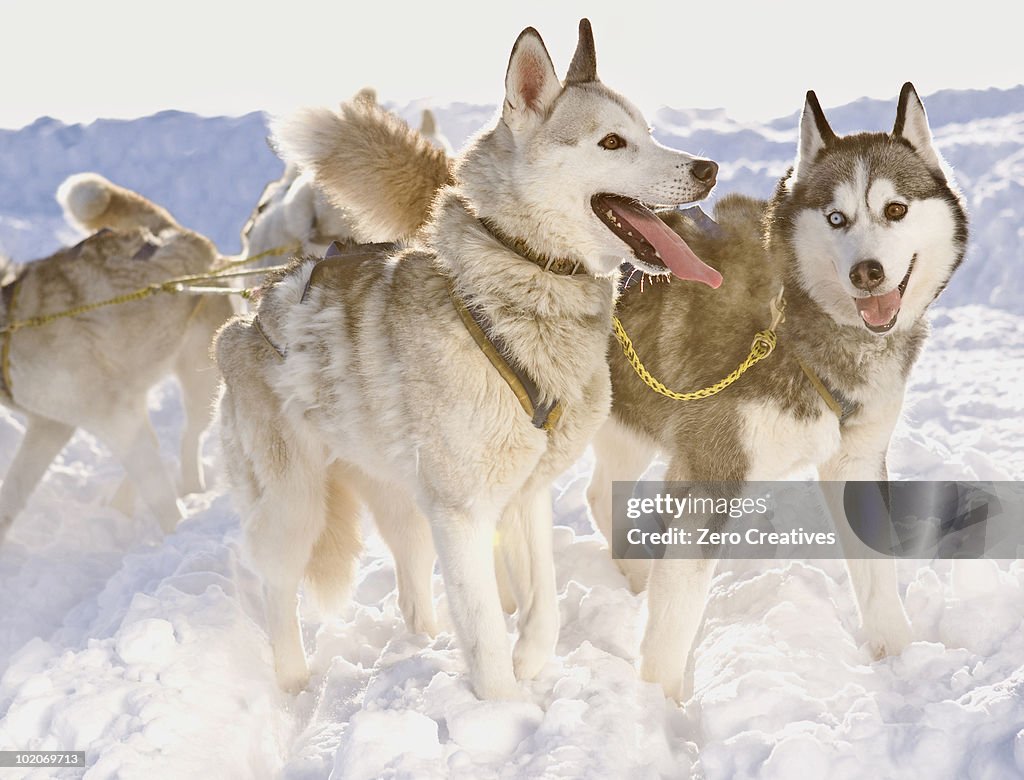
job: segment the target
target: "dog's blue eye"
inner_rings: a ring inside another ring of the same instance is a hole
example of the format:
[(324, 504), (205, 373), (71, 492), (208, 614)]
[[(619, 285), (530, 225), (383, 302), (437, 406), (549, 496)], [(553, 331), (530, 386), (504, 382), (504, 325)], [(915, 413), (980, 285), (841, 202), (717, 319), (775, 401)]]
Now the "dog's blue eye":
[(610, 133), (603, 138), (598, 145), (607, 150), (618, 150), (626, 147), (626, 141), (620, 136), (614, 133)]
[(831, 226), (838, 228), (845, 226), (847, 223), (847, 218), (841, 211), (832, 211), (826, 216)]

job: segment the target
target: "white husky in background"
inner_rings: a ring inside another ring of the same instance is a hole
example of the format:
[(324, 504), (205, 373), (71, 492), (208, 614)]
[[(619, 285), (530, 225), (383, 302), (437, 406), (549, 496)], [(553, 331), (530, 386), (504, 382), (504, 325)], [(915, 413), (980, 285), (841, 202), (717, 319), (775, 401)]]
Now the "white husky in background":
[[(294, 164), (287, 164), (281, 178), (268, 184), (261, 195), (257, 205), (242, 231), (242, 257), (250, 257), (280, 247), (287, 247), (290, 251), (267, 256), (257, 263), (265, 267), (285, 262), (292, 255), (322, 256), (333, 241), (344, 243), (354, 240), (368, 240), (357, 228), (346, 207), (332, 204), (314, 181), (311, 173), (302, 173)], [(423, 109), (419, 132), (429, 143), (451, 154), (451, 145), (441, 131), (432, 110)], [(375, 92), (368, 88), (360, 91), (353, 99), (352, 105), (364, 110), (386, 112), (377, 104)]]
[[(531, 28), (522, 32), (510, 55), (503, 108), (495, 127), (477, 138), (456, 163), (451, 184), (441, 189), (421, 240), (406, 250), (376, 247), (318, 262), (301, 259), (265, 286), (256, 316), (235, 319), (220, 332), (216, 348), (225, 383), (221, 407), (224, 452), (252, 558), (264, 582), (268, 624), (279, 682), (286, 689), (302, 688), (309, 677), (297, 615), (297, 590), (305, 576), (319, 593), (344, 592), (358, 555), (358, 498), (366, 499), (396, 558), (401, 602), (409, 628), (432, 624), (431, 573), (435, 541), (455, 629), (477, 694), (485, 698), (519, 698), (516, 679), (534, 677), (554, 648), (558, 627), (551, 540), (550, 482), (578, 459), (609, 411), (610, 391), (606, 354), (619, 263), (627, 253), (652, 274), (674, 273), (714, 285), (721, 281), (642, 203), (671, 205), (703, 199), (714, 184), (717, 165), (657, 145), (637, 108), (596, 79), (596, 57), (587, 21), (563, 87), (539, 35)], [(305, 111), (277, 128), (278, 147), (307, 170), (333, 199), (344, 204), (347, 188), (364, 186), (347, 178), (353, 157), (361, 154), (345, 134), (343, 116), (325, 109)], [(496, 525), (513, 539), (506, 562), (518, 606), (519, 639), (510, 653), (495, 577), (493, 542)]]
[[(174, 529), (181, 515), (174, 488), (162, 463), (146, 407), (147, 391), (172, 371), (180, 381), (187, 422), (181, 449), (182, 493), (202, 491), (204, 484), (199, 445), (220, 380), (208, 350), (215, 331), (232, 313), (232, 303), (224, 297), (203, 298), (181, 294), (114, 305), (37, 327), (20, 329), (5, 338), (0, 400), (26, 417), (26, 431), (0, 489), (0, 542), (46, 470), (79, 426), (97, 436), (119, 458), (130, 480), (167, 533)], [(58, 197), (70, 220), (89, 231), (98, 231), (76, 246), (21, 266), (4, 281), (0, 298), (0, 326), (117, 296), (171, 278), (208, 272), (222, 260), (214, 245), (204, 237), (180, 226), (166, 210), (94, 173), (72, 176), (59, 188)]]

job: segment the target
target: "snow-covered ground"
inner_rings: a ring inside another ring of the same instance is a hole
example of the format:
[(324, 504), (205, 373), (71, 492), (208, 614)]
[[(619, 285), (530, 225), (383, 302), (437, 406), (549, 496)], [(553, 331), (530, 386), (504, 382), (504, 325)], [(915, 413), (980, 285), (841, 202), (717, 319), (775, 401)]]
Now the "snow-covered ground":
[[(901, 657), (872, 662), (857, 633), (854, 603), (841, 562), (733, 562), (720, 567), (696, 653), (696, 695), (685, 709), (666, 701), (659, 688), (640, 681), (634, 667), (646, 603), (629, 592), (587, 520), (583, 492), (590, 466), (584, 458), (554, 490), (556, 559), (562, 626), (557, 652), (519, 704), (480, 702), (471, 694), (450, 632), (431, 640), (406, 633), (398, 611), (391, 560), (371, 530), (351, 605), (341, 615), (324, 617), (303, 604), (303, 624), (315, 674), (307, 693), (288, 697), (275, 687), (257, 580), (243, 561), (237, 518), (222, 486), (188, 499), (189, 518), (166, 539), (148, 517), (129, 519), (104, 505), (121, 472), (94, 438), (80, 433), (62, 454), (0, 550), (0, 749), (83, 749), (93, 778), (654, 777), (1006, 778), (1024, 776), (1024, 565), (1018, 562), (899, 563), (906, 604), (918, 639)], [(889, 458), (895, 478), (1024, 479), (1024, 308), (1020, 217), (1024, 179), (1024, 88), (997, 93), (946, 93), (925, 99), (942, 149), (958, 171), (972, 209), (972, 244), (967, 261), (932, 314), (934, 334), (913, 373), (907, 407)], [(56, 211), (39, 199), (13, 199), (10, 192), (50, 176), (49, 197), (64, 172), (92, 168), (150, 194), (161, 192), (157, 181), (127, 180), (102, 164), (113, 147), (85, 151), (96, 126), (72, 131), (49, 126), (39, 153), (22, 130), (17, 160), (10, 155), (11, 137), (0, 134), (0, 170), (21, 172), (0, 198), (0, 238), (25, 249), (14, 254), (24, 260), (60, 239)], [(742, 127), (718, 112), (665, 112), (657, 119), (664, 139), (717, 158), (729, 176), (720, 187), (764, 194), (794, 150), (795, 117)], [(182, 416), (175, 385), (154, 388), (150, 407), (168, 461), (173, 467)], [(185, 221), (199, 227), (190, 198), (229, 199), (224, 176), (206, 175), (205, 184), (168, 178), (183, 198), (163, 200)], [(837, 130), (891, 125), (893, 106), (861, 101), (834, 113)], [(438, 111), (444, 130), (456, 144), (489, 114), (483, 108), (461, 106)], [(8, 467), (22, 429), (17, 417), (0, 407), (0, 474)], [(222, 223), (205, 229), (225, 245), (259, 195), (257, 182)], [(262, 158), (261, 123), (239, 133), (230, 166)], [(179, 140), (219, 133), (234, 121), (174, 117)], [(153, 167), (167, 165), (161, 131), (161, 116), (152, 128)], [(207, 442), (207, 465), (218, 471), (215, 434)], [(85, 144), (66, 164), (57, 139), (64, 132), (67, 149)], [(276, 175), (272, 158), (254, 175), (261, 182)], [(222, 173), (234, 169), (214, 155), (202, 159)], [(444, 592), (438, 577), (435, 586), (444, 621)], [(144, 119), (132, 132), (147, 139)]]

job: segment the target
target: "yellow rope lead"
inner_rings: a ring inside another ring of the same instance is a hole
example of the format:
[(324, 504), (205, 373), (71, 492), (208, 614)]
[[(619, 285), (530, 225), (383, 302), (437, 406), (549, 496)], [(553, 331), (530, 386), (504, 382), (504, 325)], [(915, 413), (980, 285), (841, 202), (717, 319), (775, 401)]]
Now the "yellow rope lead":
[(252, 263), (267, 256), (281, 254), (291, 251), (292, 247), (277, 247), (247, 258), (227, 263), (216, 271), (211, 273), (180, 277), (162, 282), (153, 283), (145, 287), (104, 300), (82, 305), (58, 312), (9, 322), (0, 329), (0, 335), (11, 334), (23, 328), (39, 327), (61, 319), (80, 315), (102, 308), (142, 300), (160, 292), (204, 294), (216, 292), (220, 294), (238, 294), (248, 298), (251, 292), (247, 289), (229, 288), (190, 287), (192, 284), (250, 275), (268, 273), (285, 269), (288, 266), (282, 265), (245, 271), (232, 270), (238, 267)]
[(269, 256), (282, 255), (292, 255), (302, 249), (302, 242), (295, 242), (289, 245), (274, 247), (249, 257), (230, 261), (218, 269), (220, 271), (226, 271), (238, 267), (248, 265)]
[(755, 334), (748, 356), (735, 370), (723, 379), (707, 387), (694, 391), (682, 393), (671, 390), (651, 374), (643, 364), (621, 322), (617, 317), (613, 317), (613, 333), (621, 346), (624, 354), (636, 373), (646, 385), (659, 394), (674, 400), (688, 401), (703, 399), (717, 394), (735, 382), (752, 366), (771, 355), (777, 343), (776, 329), (784, 319), (785, 302), (782, 289), (771, 302), (773, 321), (768, 329)]

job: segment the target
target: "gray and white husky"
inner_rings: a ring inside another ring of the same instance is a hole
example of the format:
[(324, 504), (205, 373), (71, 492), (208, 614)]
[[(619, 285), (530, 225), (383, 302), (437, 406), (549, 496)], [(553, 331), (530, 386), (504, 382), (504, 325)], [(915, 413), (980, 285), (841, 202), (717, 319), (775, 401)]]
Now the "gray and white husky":
[[(187, 421), (181, 445), (182, 494), (204, 490), (199, 438), (208, 425), (220, 381), (208, 349), (216, 330), (234, 313), (228, 298), (180, 294), (116, 305), (1, 336), (0, 401), (25, 416), (25, 433), (0, 488), (0, 542), (52, 462), (78, 427), (91, 432), (110, 448), (126, 469), (128, 484), (133, 485), (166, 532), (172, 532), (181, 516), (176, 490), (163, 465), (146, 407), (147, 390), (172, 371), (180, 382)], [(179, 225), (167, 210), (92, 172), (69, 177), (61, 186), (57, 195), (70, 221), (87, 231), (97, 231), (76, 246), (21, 266), (6, 280), (0, 268), (0, 326), (107, 299), (177, 277), (211, 272), (223, 261), (210, 240)], [(123, 488), (120, 493), (129, 502), (131, 493)]]
[[(297, 590), (305, 577), (319, 593), (336, 594), (346, 586), (358, 553), (358, 504), (366, 500), (397, 560), (401, 606), (410, 629), (431, 629), (434, 621), (429, 579), (436, 545), (452, 617), (476, 693), (483, 698), (519, 698), (516, 679), (534, 677), (554, 648), (558, 627), (551, 543), (550, 482), (577, 459), (608, 414), (611, 392), (606, 355), (618, 266), (627, 253), (647, 270), (717, 283), (719, 278), (643, 205), (690, 203), (709, 194), (718, 166), (656, 144), (637, 108), (598, 81), (592, 35), (585, 20), (565, 84), (560, 83), (539, 34), (530, 27), (518, 37), (508, 64), (505, 100), (495, 127), (479, 136), (460, 157), (419, 241), (406, 250), (376, 248), (323, 261), (301, 260), (265, 287), (256, 317), (237, 318), (220, 331), (215, 352), (224, 376), (221, 419), (225, 460), (241, 511), (251, 557), (264, 582), (268, 625), (280, 685), (293, 690), (305, 686), (308, 673), (297, 614)], [(278, 146), (342, 204), (346, 180), (360, 151), (347, 142), (342, 114), (325, 109), (305, 111), (277, 127)], [(502, 536), (516, 538), (506, 562), (518, 606), (519, 639), (511, 653), (494, 573), (493, 538), (500, 523)], [(560, 417), (527, 415), (525, 402), (490, 359), (496, 352), (533, 387), (537, 410), (561, 408)], [(487, 335), (487, 344), (476, 341), (469, 317)]]
[[(618, 348), (612, 349), (613, 413), (595, 440), (596, 466), (587, 496), (598, 526), (610, 540), (612, 480), (637, 480), (658, 450), (668, 459), (667, 480), (707, 482), (780, 479), (814, 466), (824, 481), (886, 479), (886, 451), (902, 406), (908, 375), (929, 331), (924, 311), (944, 288), (964, 255), (968, 229), (963, 204), (935, 149), (923, 105), (909, 82), (901, 91), (893, 131), (837, 137), (830, 128), (813, 92), (808, 93), (801, 121), (798, 159), (768, 202), (733, 196), (722, 199), (715, 212), (721, 231), (708, 233), (695, 222), (678, 215), (669, 220), (699, 255), (722, 272), (726, 280), (712, 298), (696, 286), (658, 285), (632, 288), (620, 297), (617, 312), (647, 367), (661, 382), (678, 391), (703, 387), (726, 375), (747, 352), (752, 334), (769, 325), (770, 302), (784, 283), (787, 306), (775, 353), (720, 394), (698, 401), (675, 401), (654, 393), (641, 381)], [(635, 591), (647, 584), (650, 615), (642, 645), (642, 675), (674, 697), (689, 698), (693, 673), (685, 673), (715, 566), (712, 560), (620, 561)], [(900, 653), (912, 637), (891, 560), (850, 560), (848, 564), (866, 639), (876, 657)], [(835, 491), (822, 485), (847, 554), (856, 544)], [(815, 387), (812, 374), (831, 392), (835, 411)]]

